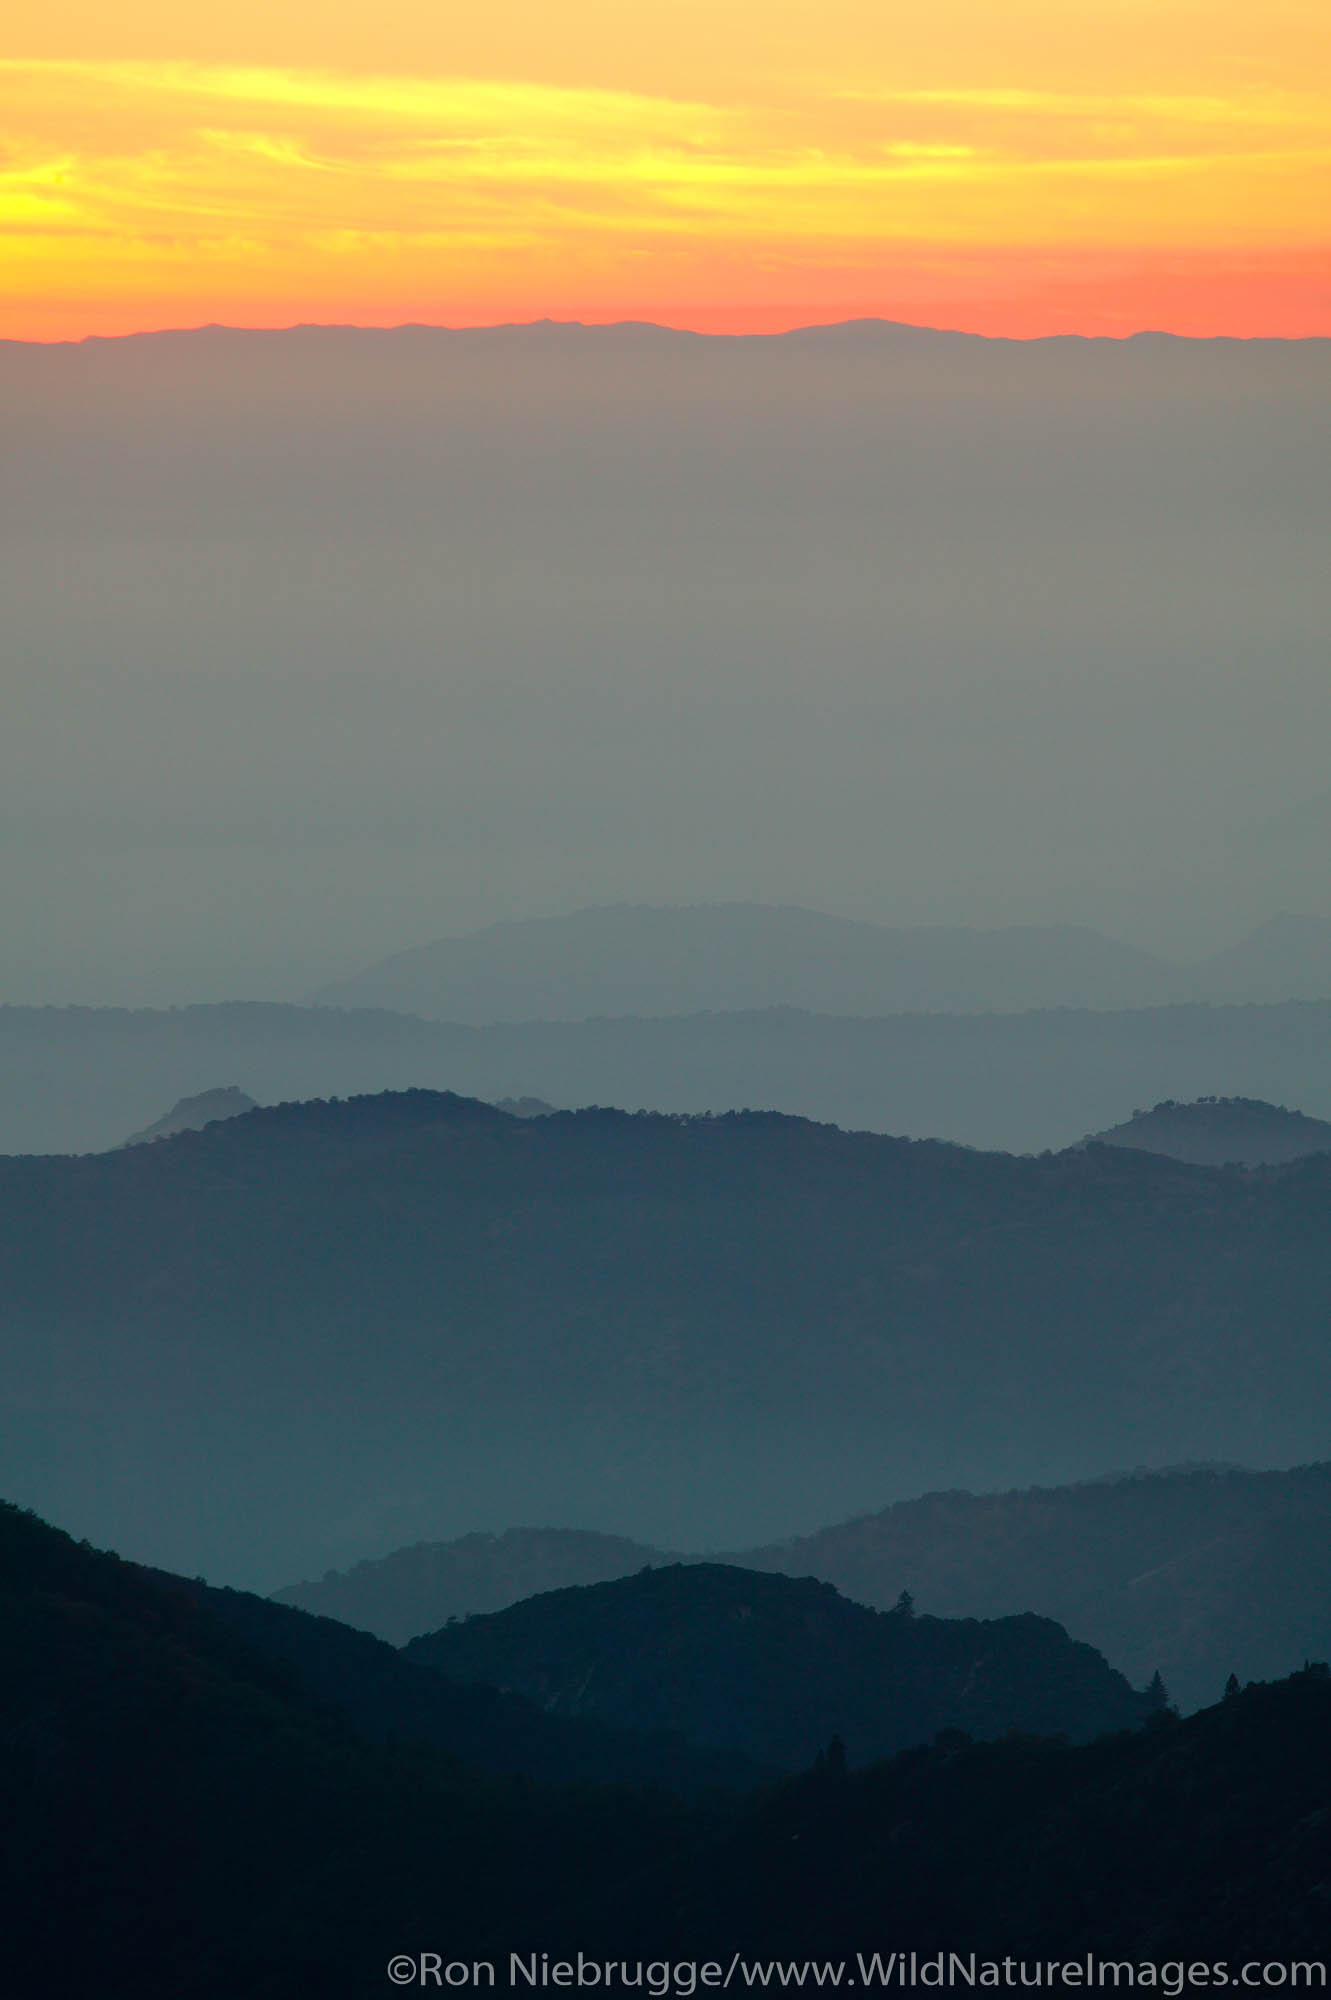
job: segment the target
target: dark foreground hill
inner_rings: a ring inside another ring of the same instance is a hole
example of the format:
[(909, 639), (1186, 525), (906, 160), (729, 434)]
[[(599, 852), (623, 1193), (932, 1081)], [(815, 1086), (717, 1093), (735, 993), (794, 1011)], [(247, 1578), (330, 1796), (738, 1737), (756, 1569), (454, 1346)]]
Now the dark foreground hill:
[(477, 1768), (556, 1784), (591, 1783), (665, 1786), (681, 1793), (750, 1790), (777, 1771), (725, 1746), (698, 1745), (655, 1723), (646, 1731), (610, 1726), (590, 1716), (556, 1716), (516, 1692), (474, 1682), (465, 1685), (362, 1631), (245, 1593), (145, 1569), (144, 1576), (195, 1601), (211, 1621), (231, 1632), (248, 1648), (289, 1668), (305, 1692), (371, 1740), (428, 1745)]
[[(924, 1957), (961, 1950), (963, 1971), (974, 1951), (976, 1985), (1073, 1984), (1047, 1968), (1050, 1957), (1134, 1960), (1134, 1984), (1149, 1987), (1186, 1976), (1172, 1962), (1208, 1962), (1210, 1984), (1261, 1980), (1260, 1961), (1271, 1963), (1271, 1982), (1319, 1987), (1324, 1966), (1331, 1845), (1331, 1760), (1324, 1731), (1331, 1716), (1331, 1675), (1320, 1665), (1278, 1684), (1241, 1691), (1185, 1723), (1165, 1715), (1156, 1726), (1077, 1749), (1022, 1738), (984, 1746), (951, 1736), (839, 1782), (834, 1771), (815, 1772), (760, 1801), (715, 1865), (688, 1913), (689, 1928), (707, 1935), (762, 1935), (768, 1952), (802, 1953), (816, 1937), (850, 1984), (878, 1984), (891, 1949), (918, 1952), (920, 1985), (935, 1983)], [(844, 1942), (859, 1937), (886, 1940), (879, 1966)], [(1025, 1974), (1000, 1962), (1009, 1953), (1027, 1961)], [(1122, 1969), (1096, 1984), (1128, 1983)]]
[(791, 1769), (809, 1764), (833, 1736), (843, 1739), (857, 1763), (880, 1758), (951, 1727), (989, 1738), (1017, 1729), (1084, 1740), (1142, 1722), (1162, 1700), (1136, 1692), (1089, 1647), (1070, 1640), (1060, 1626), (1029, 1616), (989, 1622), (916, 1618), (907, 1604), (884, 1614), (847, 1601), (827, 1584), (706, 1563), (658, 1567), (619, 1581), (552, 1592), (413, 1640), (404, 1655), (459, 1680), (513, 1688), (556, 1716), (586, 1716), (626, 1729), (675, 1731), (697, 1742), (733, 1747), (762, 1762)]
[(0, 1872), (6, 1885), (5, 1989), (19, 1995), (96, 1990), (148, 2000), (278, 2000), (379, 1991), (391, 1953), (433, 1945), (499, 1958), (515, 1947), (569, 1949), (579, 1934), (612, 1936), (615, 1897), (634, 1898), (643, 1865), (663, 1865), (699, 1832), (674, 1797), (659, 1790), (562, 1793), (475, 1775), (424, 1742), (373, 1743), (313, 1697), (290, 1664), (254, 1646), (188, 1589), (97, 1553), (7, 1507), (0, 1510), (0, 1747)]
[(469, 1099), (409, 1094), (263, 1111), (106, 1157), (0, 1160), (0, 1300), (8, 1347), (2, 1443), (18, 1496), (170, 1567), (276, 1587), (319, 1547), (392, 1548), (430, 1523), (560, 1516), (671, 1547), (747, 1546), (798, 1520), (847, 1514), (911, 1489), (1081, 1477), (1114, 1463), (1314, 1456), (1331, 1381), (1330, 1157), (1260, 1176), (1203, 1170), (1113, 1147), (1029, 1161), (880, 1138), (764, 1115), (688, 1120), (593, 1111), (520, 1121)]
[(863, 1772), (844, 1774), (837, 1759), (752, 1799), (684, 1802), (662, 1791), (551, 1788), (478, 1777), (423, 1744), (373, 1744), (319, 1706), (281, 1664), (252, 1650), (193, 1597), (7, 1510), (0, 1514), (0, 1774), (6, 1982), (16, 1994), (134, 1993), (136, 2000), (341, 2000), (382, 1990), (390, 1957), (438, 1951), (441, 1964), (492, 1964), (496, 1990), (522, 1990), (509, 1955), (683, 1966), (675, 1987), (687, 1989), (691, 1961), (830, 1956), (861, 1984), (855, 1953), (949, 1949), (986, 1955), (1240, 1962), (1324, 1956), (1331, 1835), (1331, 1684), (1323, 1668), (1242, 1692), (1185, 1723), (1163, 1714), (1146, 1728), (1079, 1747), (1026, 1737), (972, 1745), (958, 1732)]
[[(889, 1610), (906, 1587), (921, 1610), (948, 1618), (1002, 1618), (1025, 1608), (1061, 1622), (1139, 1685), (1158, 1669), (1185, 1711), (1211, 1703), (1232, 1671), (1243, 1680), (1276, 1678), (1311, 1658), (1331, 1657), (1331, 1464), (1283, 1472), (1198, 1468), (988, 1494), (949, 1491), (912, 1499), (805, 1536), (723, 1557), (740, 1566), (828, 1580), (857, 1602)], [(644, 1545), (584, 1532), (513, 1529), (500, 1536), (473, 1535), (452, 1543), (421, 1544), (280, 1592), (279, 1598), (401, 1642), (417, 1632), (569, 1583), (606, 1580), (678, 1558)]]
[(245, 1593), (180, 1584), (250, 1645), (293, 1666), (308, 1690), (372, 1737), (428, 1742), (475, 1765), (552, 1781), (654, 1782), (682, 1791), (752, 1788), (762, 1777), (808, 1765), (835, 1733), (849, 1739), (859, 1762), (959, 1726), (985, 1737), (1020, 1729), (1082, 1740), (1143, 1721), (1161, 1698), (1137, 1693), (1093, 1651), (1047, 1620), (1022, 1617), (984, 1623), (874, 1613), (811, 1581), (707, 1565), (668, 1568), (616, 1583), (550, 1593), (502, 1615), (455, 1624), (401, 1652), (362, 1631)]
[(1331, 1122), (1264, 1102), (1245, 1098), (1209, 1098), (1182, 1105), (1169, 1099), (1094, 1137), (1098, 1143), (1134, 1148), (1202, 1165), (1277, 1165), (1331, 1149)]
[(1236, 1092), (1331, 1118), (1331, 1000), (1302, 1004), (1255, 1006), (1164, 1006), (1107, 1013), (1069, 1009), (993, 1015), (911, 1014), (881, 1018), (806, 1014), (787, 1007), (689, 1016), (466, 1026), (379, 1012), (250, 1003), (165, 1009), (0, 1007), (0, 1152), (83, 1152), (110, 1148), (160, 1114), (162, 1107), (234, 1075), (262, 1103), (430, 1086), (491, 1100), (535, 1096), (562, 1107), (601, 1104), (694, 1114), (757, 1107), (864, 1129), (1023, 1152), (1068, 1146), (1121, 1120), (1131, 1106)]

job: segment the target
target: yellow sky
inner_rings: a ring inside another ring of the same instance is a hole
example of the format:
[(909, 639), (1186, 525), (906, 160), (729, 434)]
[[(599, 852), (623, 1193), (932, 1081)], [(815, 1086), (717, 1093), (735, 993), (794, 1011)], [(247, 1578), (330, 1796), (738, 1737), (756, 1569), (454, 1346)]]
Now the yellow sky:
[(1235, 0), (1061, 0), (951, 0), (926, 8), (866, 0), (636, 0), (509, 1), (493, 6), (239, 4), (204, 15), (155, 0), (77, 0), (11, 29), (0, 52), (0, 335), (50, 338), (215, 320), (252, 324), (644, 317), (708, 327), (780, 325), (866, 312), (993, 331), (1331, 332), (1331, 6), (1280, 0), (1259, 10)]

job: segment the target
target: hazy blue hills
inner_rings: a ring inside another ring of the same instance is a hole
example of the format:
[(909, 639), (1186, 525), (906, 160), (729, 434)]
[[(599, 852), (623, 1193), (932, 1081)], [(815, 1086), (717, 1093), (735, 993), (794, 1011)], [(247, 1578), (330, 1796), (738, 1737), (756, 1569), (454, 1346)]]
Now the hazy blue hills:
[(731, 903), (696, 907), (618, 906), (586, 909), (564, 916), (505, 923), (406, 950), (326, 987), (315, 998), (326, 1004), (387, 1009), (458, 1023), (578, 1020), (596, 1016), (667, 1015), (789, 1007), (815, 1013), (872, 1016), (922, 1012), (1013, 1013), (1029, 1009), (1145, 1007), (1190, 1001), (1269, 1002), (1331, 998), (1331, 920), (1279, 916), (1230, 949), (1192, 964), (1179, 964), (1069, 923), (992, 929), (934, 926), (895, 928), (789, 907)]
[[(1283, 914), (1268, 921), (1237, 944), (1212, 956), (1197, 970), (1206, 990), (1199, 995), (1219, 1002), (1238, 1001), (1260, 1002), (1281, 999), (1325, 997), (1331, 990), (1331, 919)], [(1327, 800), (1316, 801), (1324, 824), (1327, 819)]]
[[(324, 989), (315, 998), (329, 1005), (384, 1008), (454, 1022), (578, 1020), (596, 1016), (665, 1015), (787, 1007), (818, 1013), (865, 1015), (942, 1011), (1011, 1012), (1034, 1007), (1135, 1007), (1176, 997), (1166, 962), (1075, 925), (1022, 926), (990, 931), (940, 927), (894, 929), (803, 909), (732, 903), (698, 907), (621, 906), (585, 909), (566, 916), (507, 923), (404, 951)], [(1318, 993), (1331, 994), (1331, 977)]]
[(1331, 1123), (1287, 1108), (1246, 1098), (1208, 1098), (1188, 1104), (1166, 1101), (1094, 1136), (1097, 1142), (1151, 1152), (1202, 1165), (1277, 1165), (1331, 1149)]
[(861, 1602), (888, 1607), (905, 1586), (922, 1608), (947, 1616), (993, 1617), (1022, 1608), (1057, 1618), (1135, 1680), (1161, 1670), (1173, 1698), (1189, 1709), (1215, 1700), (1231, 1672), (1243, 1680), (1275, 1677), (1331, 1651), (1331, 1466), (1324, 1463), (1276, 1472), (1200, 1468), (997, 1493), (939, 1492), (901, 1503), (807, 1536), (742, 1554), (745, 1564), (824, 1577)]
[(1063, 1147), (1120, 1122), (1135, 1106), (1241, 1094), (1331, 1118), (1331, 1001), (1264, 1006), (1179, 1006), (1106, 1012), (1068, 1009), (1005, 1015), (818, 1016), (791, 1010), (471, 1027), (387, 1013), (253, 1003), (172, 1009), (0, 1008), (0, 1152), (101, 1151), (149, 1124), (166, 1106), (230, 1076), (262, 1103), (423, 1087), (456, 1090), (488, 1100), (535, 1097), (566, 1108), (598, 1103), (673, 1112), (767, 1109), (863, 1129), (1018, 1151)]
[[(721, 1557), (744, 1567), (824, 1579), (858, 1602), (889, 1611), (907, 1587), (921, 1611), (949, 1618), (998, 1618), (1027, 1609), (1056, 1620), (1096, 1647), (1137, 1685), (1159, 1669), (1174, 1700), (1189, 1710), (1214, 1700), (1231, 1672), (1246, 1680), (1278, 1677), (1313, 1658), (1331, 1657), (1331, 1465), (1317, 1464), (1280, 1472), (1195, 1468), (985, 1494), (953, 1490), (906, 1500), (811, 1534)], [(502, 1609), (519, 1599), (568, 1584), (607, 1580), (679, 1558), (647, 1545), (583, 1531), (516, 1530), (415, 1546), (277, 1592), (280, 1600), (342, 1619), (399, 1643), (451, 1618)]]
[(460, 1680), (513, 1688), (554, 1715), (590, 1718), (640, 1730), (668, 1730), (788, 1769), (807, 1766), (834, 1735), (842, 1738), (855, 1762), (871, 1761), (955, 1727), (988, 1738), (1017, 1729), (1083, 1740), (1142, 1722), (1158, 1702), (1133, 1690), (1091, 1647), (1072, 1641), (1058, 1625), (1029, 1616), (989, 1622), (916, 1618), (907, 1608), (880, 1613), (844, 1599), (828, 1584), (705, 1563), (647, 1568), (631, 1578), (548, 1593), (410, 1641), (404, 1656)]
[(501, 1991), (512, 1952), (662, 1959), (854, 1953), (856, 1940), (910, 1939), (909, 1949), (1184, 1959), (1311, 1956), (1325, 1946), (1325, 1885), (1331, 1865), (1331, 1687), (1324, 1669), (1244, 1691), (1185, 1722), (1168, 1716), (1081, 1747), (1022, 1735), (987, 1745), (955, 1731), (866, 1770), (843, 1773), (835, 1761), (752, 1797), (684, 1800), (660, 1788), (557, 1788), (470, 1771), (425, 1742), (375, 1742), (314, 1698), (291, 1663), (256, 1648), (192, 1590), (145, 1575), (7, 1508), (0, 1512), (1, 1866), (21, 1924), (10, 1927), (6, 1973), (17, 1992), (104, 1988), (149, 2000), (361, 1994), (381, 1983), (391, 1954), (443, 1948), (452, 1960), (492, 1959)]
[(593, 1111), (519, 1120), (474, 1100), (419, 1092), (261, 1110), (156, 1144), (91, 1157), (0, 1159), (0, 1305), (7, 1327), (6, 1457), (17, 1496), (172, 1568), (204, 1566), (221, 1580), (275, 1588), (326, 1548), (344, 1560), (508, 1516), (569, 1520), (673, 1549), (746, 1545), (935, 1486), (986, 1487), (1081, 1477), (1115, 1464), (1315, 1457), (1330, 1388), (1331, 1157), (1258, 1175), (1203, 1169), (1112, 1146), (1026, 1160), (844, 1131), (768, 1114), (692, 1119)]

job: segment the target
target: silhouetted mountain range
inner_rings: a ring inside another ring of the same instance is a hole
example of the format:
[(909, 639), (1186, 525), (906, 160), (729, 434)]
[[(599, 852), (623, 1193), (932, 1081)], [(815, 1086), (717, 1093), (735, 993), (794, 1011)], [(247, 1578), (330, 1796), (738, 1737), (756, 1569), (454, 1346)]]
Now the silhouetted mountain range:
[(576, 1520), (676, 1547), (764, 1540), (793, 1520), (847, 1513), (914, 1489), (1079, 1477), (1115, 1463), (1314, 1455), (1331, 1378), (1327, 1155), (1256, 1175), (1192, 1167), (1114, 1146), (1031, 1160), (845, 1132), (766, 1114), (692, 1120), (594, 1110), (519, 1121), (474, 1100), (420, 1092), (258, 1111), (153, 1145), (84, 1158), (0, 1159), (0, 1267), (10, 1383), (3, 1445), (19, 1497), (90, 1525), (146, 1558), (274, 1587), (320, 1546), (367, 1554), (408, 1541), (424, 1519), (446, 1527), (514, 1513)]
[[(1331, 1465), (1317, 1464), (1286, 1472), (1196, 1468), (989, 1494), (935, 1492), (804, 1536), (723, 1557), (744, 1567), (827, 1580), (858, 1602), (889, 1611), (905, 1587), (921, 1610), (950, 1618), (1001, 1618), (1029, 1608), (1090, 1641), (1137, 1685), (1159, 1669), (1174, 1699), (1188, 1710), (1214, 1701), (1231, 1671), (1244, 1680), (1278, 1677), (1312, 1657), (1331, 1656)], [(281, 1601), (337, 1617), (399, 1643), (431, 1627), (572, 1582), (602, 1581), (687, 1557), (585, 1531), (514, 1530), (413, 1547), (276, 1593)]]
[(438, 1668), (453, 1679), (512, 1688), (557, 1716), (590, 1717), (622, 1728), (675, 1731), (700, 1743), (732, 1747), (763, 1763), (791, 1769), (807, 1766), (834, 1735), (843, 1738), (856, 1762), (875, 1760), (951, 1727), (992, 1738), (1015, 1728), (1083, 1740), (1142, 1722), (1160, 1701), (1134, 1691), (1091, 1648), (1069, 1640), (1060, 1625), (1029, 1616), (987, 1622), (916, 1617), (907, 1606), (881, 1613), (847, 1601), (826, 1584), (703, 1562), (650, 1568), (631, 1578), (544, 1594), (410, 1641), (404, 1658)]
[(1190, 965), (1176, 963), (1075, 925), (1019, 926), (993, 930), (939, 927), (893, 928), (795, 908), (733, 903), (698, 907), (617, 906), (582, 910), (567, 916), (510, 922), (403, 951), (320, 991), (319, 1002), (351, 1008), (381, 1008), (459, 1023), (579, 1020), (599, 1016), (654, 1016), (785, 1007), (819, 1013), (871, 1016), (921, 1012), (1009, 1013), (1030, 1009), (1143, 1007), (1190, 1001), (1269, 1002), (1331, 998), (1331, 920), (1281, 916), (1229, 950)]
[(467, 1027), (384, 1013), (248, 1004), (155, 1011), (72, 1008), (0, 1008), (0, 1149), (7, 1152), (96, 1151), (114, 1146), (176, 1099), (211, 1087), (219, 1075), (237, 1076), (262, 1103), (424, 1086), (459, 1090), (487, 1100), (536, 1096), (562, 1106), (599, 1104), (687, 1113), (762, 1108), (867, 1129), (1024, 1152), (1063, 1147), (1119, 1122), (1132, 1107), (1215, 1094), (1250, 1096), (1331, 1118), (1331, 1001), (1273, 1006), (1184, 1006), (1103, 1013), (1067, 1010), (1008, 1015), (914, 1015), (878, 1019), (808, 1015), (784, 1009), (668, 1018)]
[[(733, 903), (685, 908), (624, 905), (583, 910), (567, 916), (511, 922), (404, 951), (320, 991), (319, 1002), (352, 1008), (377, 1007), (443, 1020), (476, 1024), (631, 1015), (655, 1016), (784, 1006), (821, 1013), (872, 1015), (925, 1011), (1007, 1012), (1050, 1006), (1134, 1007), (1174, 997), (1166, 962), (1077, 925), (1028, 926), (992, 931), (938, 927), (894, 929), (804, 909)], [(1330, 978), (1317, 997), (1331, 994)]]
[(6, 1976), (16, 1992), (107, 1990), (153, 2000), (359, 1995), (382, 1984), (389, 1957), (443, 1948), (441, 1962), (490, 1961), (504, 1986), (511, 1954), (664, 1961), (818, 1955), (851, 1963), (858, 1948), (1153, 1960), (1306, 1958), (1323, 1950), (1331, 1833), (1325, 1778), (1331, 1756), (1331, 1684), (1324, 1668), (1240, 1692), (1186, 1723), (1160, 1712), (1149, 1725), (1080, 1747), (1021, 1736), (975, 1745), (957, 1730), (860, 1773), (825, 1755), (816, 1770), (744, 1800), (684, 1801), (657, 1788), (560, 1790), (472, 1773), (424, 1742), (373, 1743), (314, 1699), (289, 1662), (259, 1650), (215, 1613), (210, 1595), (143, 1574), (7, 1508), (0, 1511), (1, 1864), (11, 1905), (24, 1916), (6, 1936)]
[(1202, 1165), (1277, 1165), (1331, 1149), (1331, 1122), (1248, 1098), (1206, 1098), (1186, 1105), (1167, 1100), (1094, 1137), (1095, 1142), (1136, 1149)]

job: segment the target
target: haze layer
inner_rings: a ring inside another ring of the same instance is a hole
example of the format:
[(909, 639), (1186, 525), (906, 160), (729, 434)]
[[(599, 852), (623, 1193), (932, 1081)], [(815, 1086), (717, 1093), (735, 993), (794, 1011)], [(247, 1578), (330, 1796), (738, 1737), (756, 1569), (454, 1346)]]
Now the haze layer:
[(1331, 909), (1324, 744), (1331, 736), (1327, 343), (1002, 343), (874, 325), (738, 341), (636, 328), (193, 335), (0, 352), (6, 649), (0, 873), (8, 913), (0, 992), (11, 1001), (298, 997), (385, 954), (478, 923), (612, 901), (798, 903), (896, 922), (1084, 922), (1179, 957), (1229, 944), (1280, 909)]

